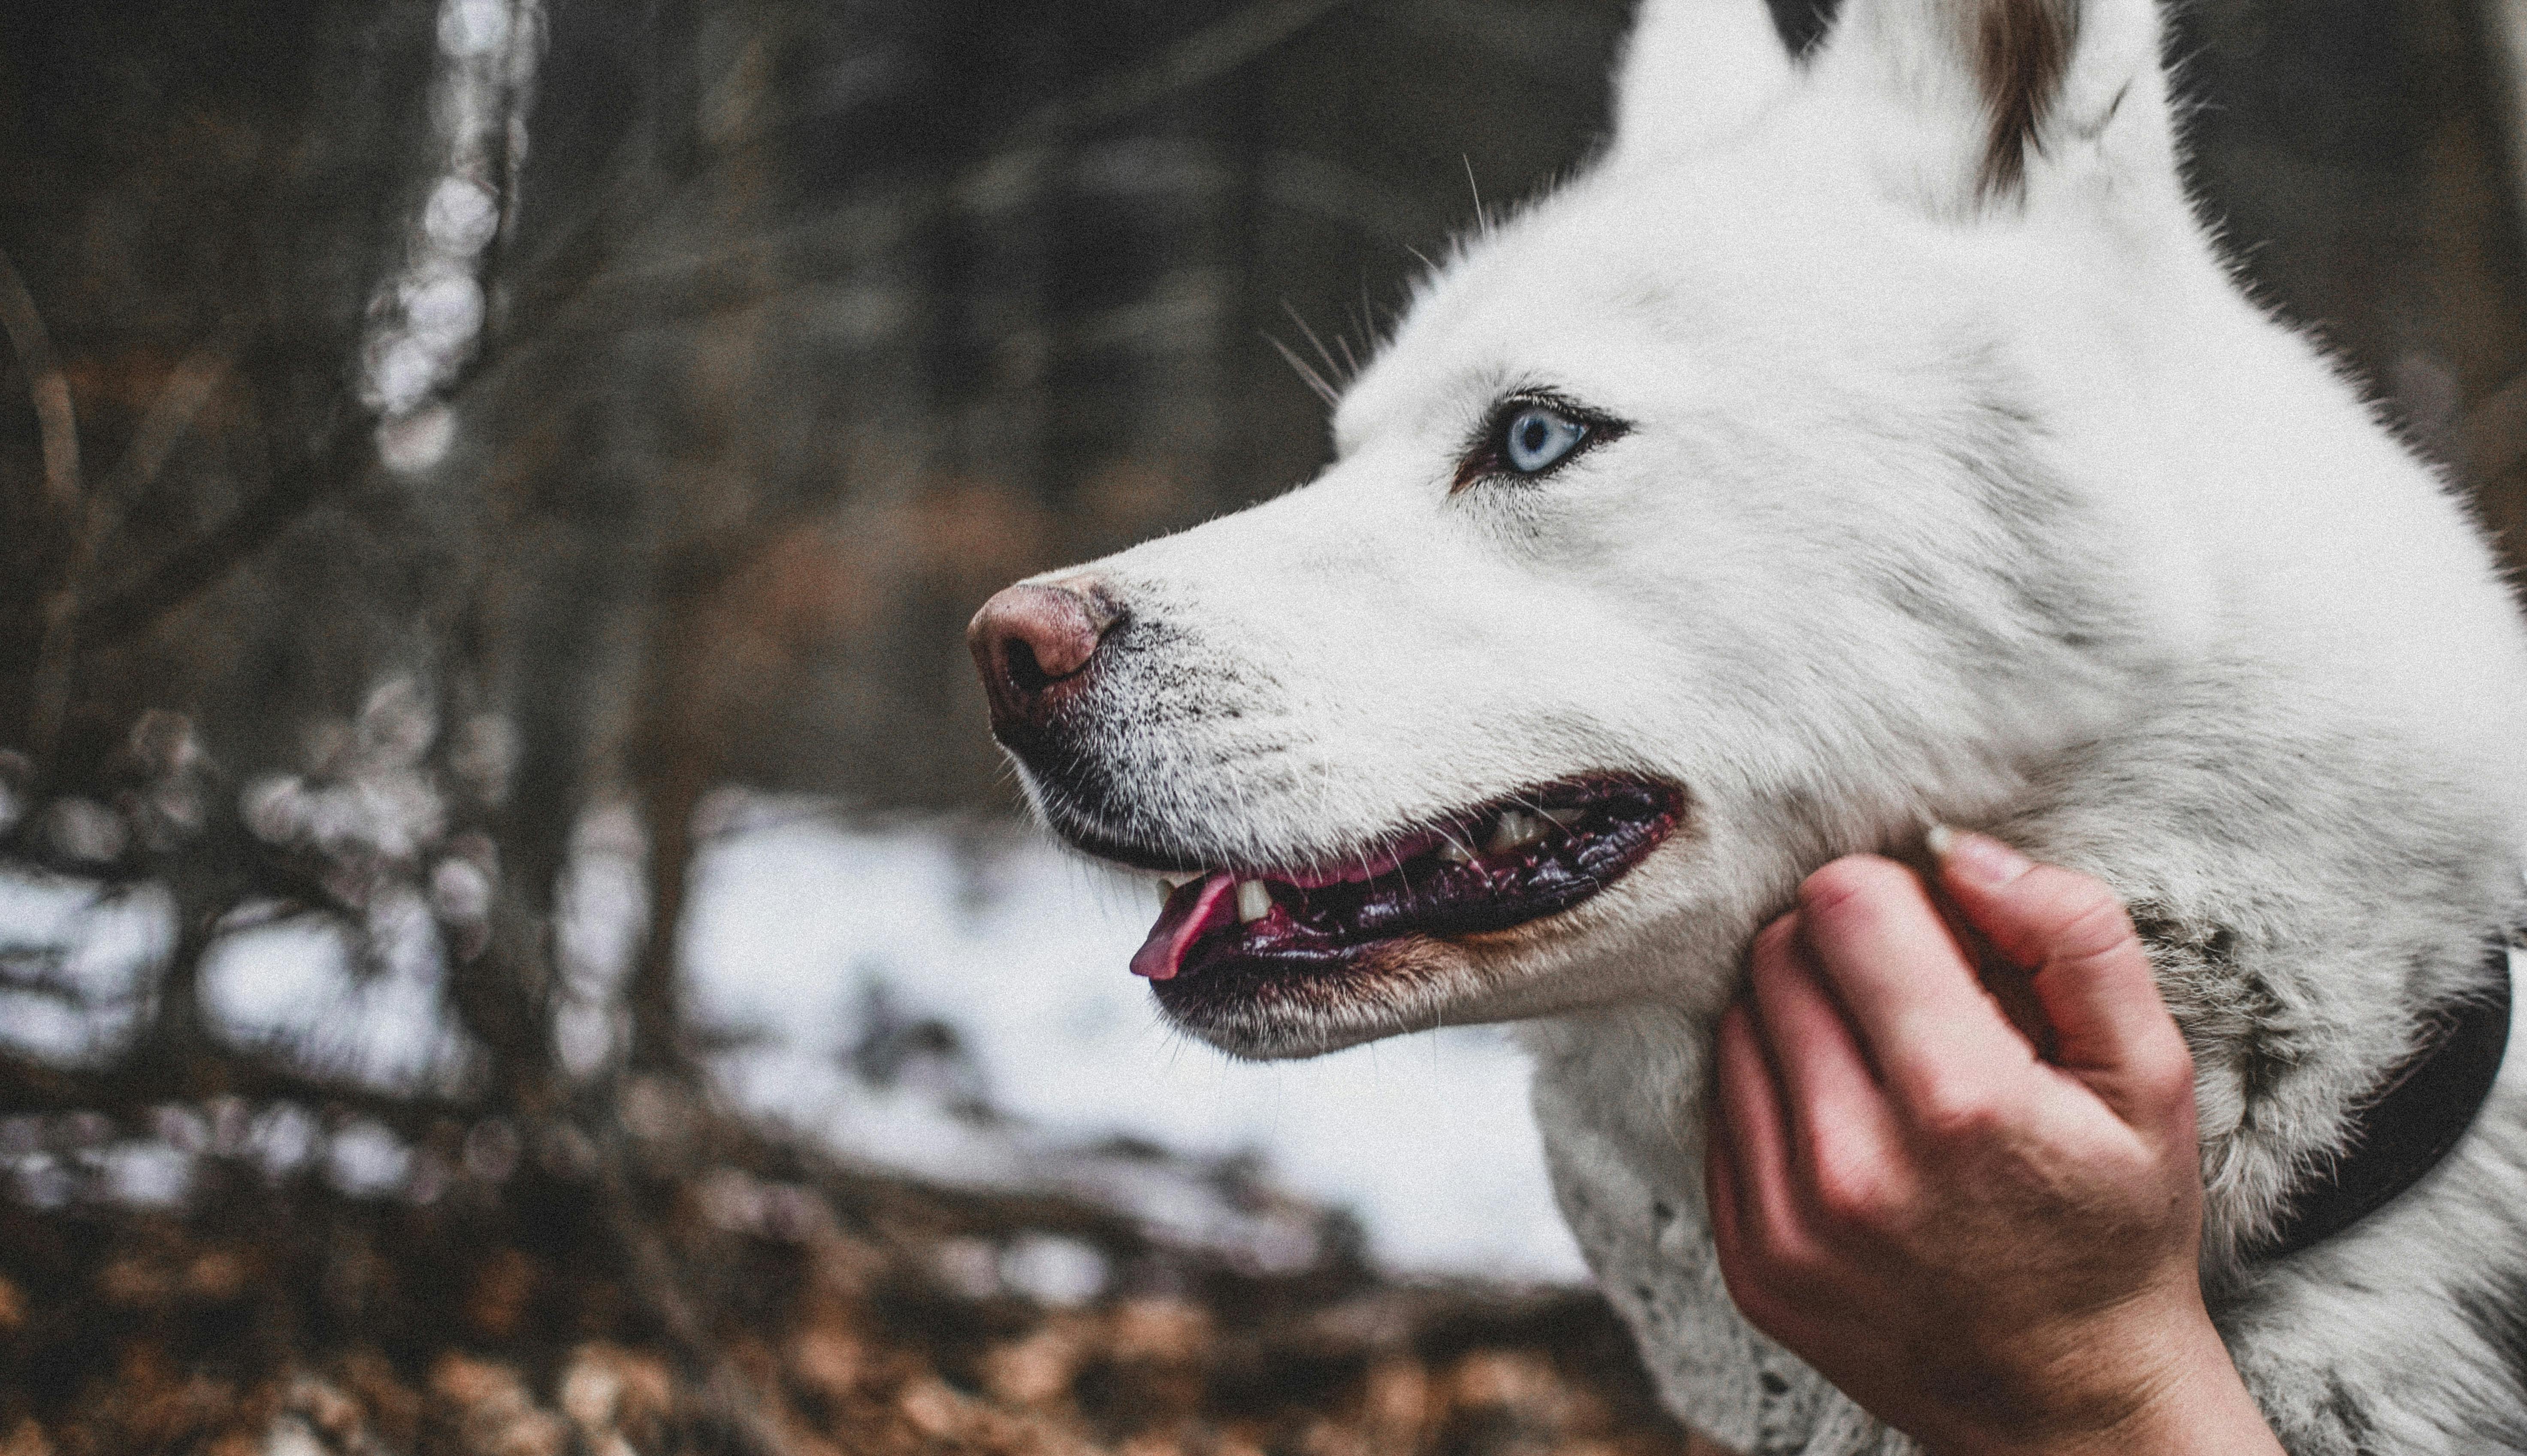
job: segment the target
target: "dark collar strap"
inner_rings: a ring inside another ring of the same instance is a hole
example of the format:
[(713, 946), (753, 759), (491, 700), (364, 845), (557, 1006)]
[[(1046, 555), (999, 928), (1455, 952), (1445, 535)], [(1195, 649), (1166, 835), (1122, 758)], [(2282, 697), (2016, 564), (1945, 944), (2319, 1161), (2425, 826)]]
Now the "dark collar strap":
[(2437, 1014), (2436, 1034), (2395, 1070), (2356, 1115), (2344, 1152), (2302, 1185), (2279, 1230), (2257, 1253), (2259, 1259), (2277, 1259), (2302, 1251), (2346, 1229), (2398, 1197), (2434, 1169), (2468, 1129), (2490, 1093), (2501, 1065), (2509, 1034), (2512, 995), (2507, 943), (2494, 946), (2485, 993), (2448, 1006)]

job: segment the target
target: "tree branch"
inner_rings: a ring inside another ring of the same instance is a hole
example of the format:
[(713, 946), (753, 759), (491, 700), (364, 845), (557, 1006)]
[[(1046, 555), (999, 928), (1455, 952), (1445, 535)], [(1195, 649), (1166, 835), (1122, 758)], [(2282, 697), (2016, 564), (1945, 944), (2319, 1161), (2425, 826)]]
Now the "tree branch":
[(41, 595), (39, 637), (24, 738), (38, 764), (49, 759), (66, 716), (70, 667), (68, 648), (77, 598), (68, 590), (76, 572), (82, 494), (76, 414), (67, 377), (53, 348), (43, 317), (14, 263), (0, 250), (0, 325), (27, 377), (30, 400), (37, 419), (44, 471), (44, 502), (57, 528), (72, 537), (72, 550), (59, 578)]
[(233, 510), (226, 520), (163, 559), (143, 580), (80, 611), (76, 624), (79, 637), (95, 646), (111, 646), (145, 630), (215, 584), (292, 526), (336, 486), (363, 473), (374, 460), (374, 446), (365, 422), (345, 411), (307, 455), (283, 467), (258, 496)]
[(190, 429), (194, 420), (225, 381), (250, 330), (234, 324), (213, 340), (190, 351), (167, 377), (143, 417), (127, 449), (99, 489), (87, 516), (90, 533), (99, 536), (112, 530), (124, 499), (154, 483), (174, 449)]
[(73, 537), (59, 576), (43, 604), (44, 629), (35, 671), (34, 726), (28, 737), (38, 756), (50, 752), (67, 717), (79, 641), (80, 614), (103, 545), (118, 526), (126, 501), (152, 484), (201, 409), (226, 379), (242, 332), (232, 328), (214, 343), (197, 348), (181, 360), (160, 388), (119, 464), (72, 511)]
[(6, 252), (0, 250), (0, 325), (28, 379), (28, 388), (39, 428), (44, 467), (46, 501), (61, 521), (68, 523), (81, 496), (76, 417), (67, 377), (54, 351), (44, 320), (23, 279)]

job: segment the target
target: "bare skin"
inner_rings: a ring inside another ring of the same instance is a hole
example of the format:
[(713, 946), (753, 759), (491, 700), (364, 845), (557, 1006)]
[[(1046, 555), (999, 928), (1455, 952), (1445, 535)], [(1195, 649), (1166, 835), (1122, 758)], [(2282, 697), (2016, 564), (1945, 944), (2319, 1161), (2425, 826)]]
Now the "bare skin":
[(2029, 859), (1990, 837), (1934, 832), (1939, 889), (1999, 959), (2025, 970), (2052, 1044), (2042, 1055), (1993, 1000), (1919, 876), (1895, 862), (1862, 856), (1826, 866), (1803, 885), (1796, 908), (1754, 942), (1750, 989), (1722, 1025), (1707, 1177), (1719, 1254), (1732, 1296), (1747, 1316), (1873, 1413), (1939, 1456), (2264, 1456), (2281, 1452), (2207, 1318), (2196, 1272), (2202, 1208), (2190, 1058), (2122, 907), (2101, 882)]

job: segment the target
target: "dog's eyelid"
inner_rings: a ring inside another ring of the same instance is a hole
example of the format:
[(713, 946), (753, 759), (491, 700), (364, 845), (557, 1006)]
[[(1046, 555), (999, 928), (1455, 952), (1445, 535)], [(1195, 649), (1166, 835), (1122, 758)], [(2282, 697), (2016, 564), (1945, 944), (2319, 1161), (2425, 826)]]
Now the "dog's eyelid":
[[(1507, 392), (1498, 397), (1473, 438), (1463, 450), (1449, 494), (1452, 497), (1488, 479), (1530, 484), (1548, 479), (1577, 459), (1630, 432), (1629, 424), (1551, 389), (1524, 389)], [(1581, 434), (1566, 454), (1537, 470), (1523, 471), (1513, 467), (1505, 456), (1504, 439), (1509, 428), (1521, 415), (1537, 410), (1551, 411), (1578, 427)]]
[(1495, 398), (1485, 416), (1488, 424), (1495, 425), (1523, 409), (1544, 408), (1565, 414), (1576, 420), (1592, 424), (1604, 415), (1560, 389), (1547, 386), (1531, 386), (1505, 390)]
[(1605, 410), (1588, 404), (1561, 390), (1549, 387), (1529, 387), (1506, 391), (1497, 398), (1485, 416), (1481, 430), (1486, 437), (1495, 437), (1518, 415), (1527, 410), (1545, 409), (1563, 416), (1594, 433), (1619, 434), (1629, 428), (1625, 423)]

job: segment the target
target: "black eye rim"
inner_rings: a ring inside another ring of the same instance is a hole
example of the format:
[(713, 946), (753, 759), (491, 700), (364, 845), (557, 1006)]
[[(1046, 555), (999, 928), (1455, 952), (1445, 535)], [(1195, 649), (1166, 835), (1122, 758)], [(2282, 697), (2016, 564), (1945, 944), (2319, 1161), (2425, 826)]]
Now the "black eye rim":
[[(1555, 390), (1518, 390), (1499, 399), (1461, 458), (1451, 494), (1459, 494), (1487, 479), (1530, 483), (1551, 478), (1582, 456), (1629, 432), (1629, 425)], [(1525, 472), (1510, 463), (1509, 429), (1522, 416), (1537, 409), (1555, 414), (1580, 428), (1580, 438), (1565, 454), (1539, 469)]]

